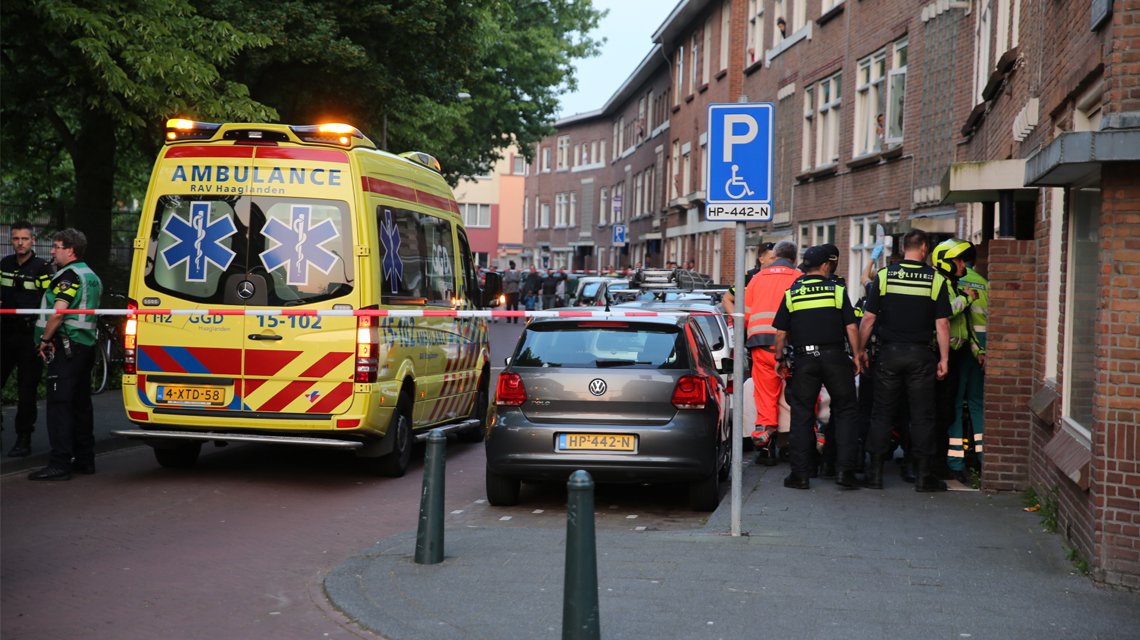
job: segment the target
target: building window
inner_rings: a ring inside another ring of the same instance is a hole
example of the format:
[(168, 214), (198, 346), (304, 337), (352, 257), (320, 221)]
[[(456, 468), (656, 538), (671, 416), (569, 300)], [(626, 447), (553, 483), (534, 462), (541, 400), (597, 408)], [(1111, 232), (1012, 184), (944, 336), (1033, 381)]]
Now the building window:
[(813, 151), (814, 125), (814, 104), (815, 88), (810, 86), (805, 88), (804, 107), (804, 120), (802, 130), (801, 163), (801, 169), (806, 171), (812, 167), (812, 162), (814, 155)]
[(619, 137), (621, 133), (621, 122), (615, 121), (613, 125), (612, 140), (613, 145), (612, 160), (618, 159), (621, 149), (620, 139)]
[(524, 230), (529, 230), (529, 199), (524, 198), (524, 205), (523, 218)]
[(640, 172), (634, 176), (634, 199), (632, 216), (636, 217), (644, 212), (644, 186), (645, 172)]
[(672, 145), (671, 166), (670, 200), (674, 200), (679, 197), (680, 185), (680, 145), (679, 140), (674, 140)]
[(880, 151), (883, 148), (887, 117), (887, 98), (885, 88), (886, 56), (885, 51), (880, 51), (859, 61), (857, 68), (857, 90), (855, 108), (855, 129), (853, 155), (860, 156)]
[(773, 45), (777, 45), (793, 31), (788, 28), (787, 21), (787, 9), (785, 0), (775, 0), (773, 8), (774, 23), (773, 24)]
[(974, 104), (980, 104), (983, 100), (981, 94), (988, 81), (990, 72), (993, 67), (991, 60), (991, 42), (992, 0), (979, 0), (978, 14), (975, 31), (975, 55)]
[(744, 61), (746, 67), (764, 58), (764, 5), (763, 0), (749, 0), (749, 18), (747, 26), (745, 60)]
[(709, 82), (712, 32), (712, 17), (710, 16), (705, 23), (703, 31), (703, 45), (701, 59), (701, 72), (700, 74), (701, 84)]
[(577, 204), (576, 199), (576, 192), (569, 192), (568, 211), (568, 221), (567, 223), (569, 227), (576, 227), (576, 208)]
[(889, 89), (886, 134), (886, 143), (891, 146), (896, 146), (902, 142), (904, 131), (904, 118), (908, 49), (908, 38), (902, 38), (893, 45), (892, 68), (889, 74)]
[(719, 54), (719, 65), (718, 69), (723, 70), (727, 68), (729, 61), (729, 44), (731, 13), (731, 0), (725, 0), (722, 5), (721, 10), (720, 49)]
[(690, 61), (689, 94), (695, 92), (701, 81), (699, 76), (701, 51), (700, 48), (700, 35), (694, 31), (691, 37), (690, 52), (691, 50)]
[(841, 72), (819, 82), (818, 101), (818, 113), (816, 119), (816, 147), (815, 166), (820, 167), (838, 163), (838, 148), (841, 94)]
[(871, 254), (876, 240), (875, 231), (878, 215), (874, 215), (850, 219), (850, 256), (848, 267), (847, 289), (853, 303), (866, 293), (863, 286), (862, 277), (863, 271), (870, 259)]
[(540, 229), (550, 229), (550, 204), (545, 202), (540, 204), (539, 211), (539, 220), (536, 227)]
[(527, 175), (527, 164), (524, 157), (515, 155), (511, 157), (512, 167), (512, 175)]
[(568, 168), (569, 164), (569, 160), (570, 140), (569, 136), (560, 136), (557, 141), (557, 170), (564, 170)]
[(676, 62), (674, 74), (674, 86), (673, 105), (680, 105), (680, 96), (682, 95), (684, 75), (684, 46), (677, 47)]
[(1094, 189), (1072, 190), (1070, 198), (1069, 244), (1067, 278), (1066, 341), (1064, 359), (1064, 416), (1088, 432), (1094, 423), (1093, 395), (1096, 376), (1094, 361), (1097, 348), (1096, 331), (1098, 304), (1098, 222), (1101, 206), (1101, 192)]
[(607, 212), (609, 209), (610, 204), (609, 199), (609, 190), (605, 187), (600, 188), (599, 208), (598, 225), (603, 226), (607, 224)]
[(567, 223), (567, 213), (568, 193), (560, 193), (555, 195), (554, 220), (555, 228), (565, 227)]
[(625, 218), (624, 211), (625, 211), (624, 198), (624, 181), (618, 183), (613, 186), (612, 205), (612, 218), (614, 223), (622, 222)]
[(698, 166), (700, 190), (707, 194), (707, 173), (706, 169), (708, 166), (708, 148), (707, 144), (701, 144), (700, 166)]
[(682, 149), (681, 186), (681, 193), (684, 197), (691, 193), (691, 176), (692, 172), (691, 161), (691, 155), (688, 144)]
[(543, 173), (547, 173), (551, 171), (551, 149), (548, 147), (543, 147), (541, 155), (541, 169)]
[(845, 0), (822, 0), (821, 5), (821, 14), (826, 12), (843, 3)]
[(465, 227), (470, 227), (487, 228), (491, 226), (491, 206), (488, 204), (464, 203), (459, 203), (458, 206), (462, 215)]
[(833, 220), (825, 220), (800, 225), (800, 236), (799, 240), (800, 248), (798, 257), (802, 259), (803, 252), (809, 247), (827, 243), (835, 245), (837, 223)]

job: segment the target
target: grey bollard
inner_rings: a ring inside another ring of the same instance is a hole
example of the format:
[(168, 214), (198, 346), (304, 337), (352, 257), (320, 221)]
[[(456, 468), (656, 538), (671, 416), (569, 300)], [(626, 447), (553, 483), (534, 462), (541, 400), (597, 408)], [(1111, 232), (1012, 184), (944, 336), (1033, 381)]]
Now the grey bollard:
[(421, 500), (414, 561), (418, 564), (435, 564), (443, 561), (444, 555), (444, 511), (445, 481), (444, 477), (445, 461), (446, 437), (439, 429), (432, 431), (427, 438)]
[(598, 640), (600, 636), (595, 528), (594, 483), (589, 473), (583, 470), (573, 472), (568, 481), (568, 499), (562, 636), (564, 640)]

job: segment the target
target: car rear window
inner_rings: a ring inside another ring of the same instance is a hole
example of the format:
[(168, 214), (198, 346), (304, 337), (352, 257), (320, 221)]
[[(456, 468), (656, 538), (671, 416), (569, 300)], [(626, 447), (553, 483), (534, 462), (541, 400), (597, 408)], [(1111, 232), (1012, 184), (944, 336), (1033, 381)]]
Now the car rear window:
[(682, 332), (677, 326), (645, 323), (623, 323), (585, 322), (577, 324), (559, 322), (532, 324), (524, 333), (512, 362), (513, 366), (541, 367), (689, 369), (690, 363)]
[(709, 344), (711, 349), (716, 350), (722, 349), (725, 345), (725, 340), (719, 323), (717, 318), (711, 315), (700, 315), (694, 314), (693, 316)]

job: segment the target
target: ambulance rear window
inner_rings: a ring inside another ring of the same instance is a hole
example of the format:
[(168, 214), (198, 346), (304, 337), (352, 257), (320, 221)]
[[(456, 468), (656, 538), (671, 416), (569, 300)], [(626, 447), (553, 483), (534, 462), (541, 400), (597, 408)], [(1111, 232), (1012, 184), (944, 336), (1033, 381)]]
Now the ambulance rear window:
[(351, 228), (347, 204), (339, 201), (287, 198), (232, 196), (169, 195), (160, 197), (152, 228), (145, 279), (149, 287), (189, 301), (203, 303), (290, 306), (335, 298), (351, 292), (354, 284)]

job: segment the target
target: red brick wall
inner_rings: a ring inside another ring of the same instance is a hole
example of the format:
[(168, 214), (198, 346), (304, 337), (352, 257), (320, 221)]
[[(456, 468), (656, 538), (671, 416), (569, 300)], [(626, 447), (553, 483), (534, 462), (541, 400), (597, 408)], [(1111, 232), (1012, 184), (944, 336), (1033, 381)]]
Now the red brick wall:
[(1140, 163), (1105, 166), (1102, 172), (1102, 211), (1099, 229), (1101, 234), (1102, 268), (1099, 287), (1103, 306), (1098, 316), (1098, 341), (1100, 348), (1095, 363), (1097, 375), (1094, 397), (1095, 428), (1093, 442), (1094, 466), (1090, 487), (1096, 524), (1094, 578), (1105, 583), (1140, 589), (1140, 186), (1135, 178), (1140, 172)]
[(1140, 0), (1124, 0), (1116, 3), (1111, 28), (1112, 38), (1106, 58), (1106, 89), (1104, 97), (1107, 112), (1140, 111)]
[(1036, 273), (1039, 268), (1035, 242), (997, 239), (990, 241), (988, 249), (990, 290), (985, 393), (985, 463), (983, 467), (983, 485), (987, 490), (1018, 491), (1027, 488), (1029, 476), (1031, 415), (1027, 405), (1033, 392), (1033, 354), (1037, 328), (1041, 322), (1035, 313), (1036, 298), (1041, 288), (1036, 285)]

